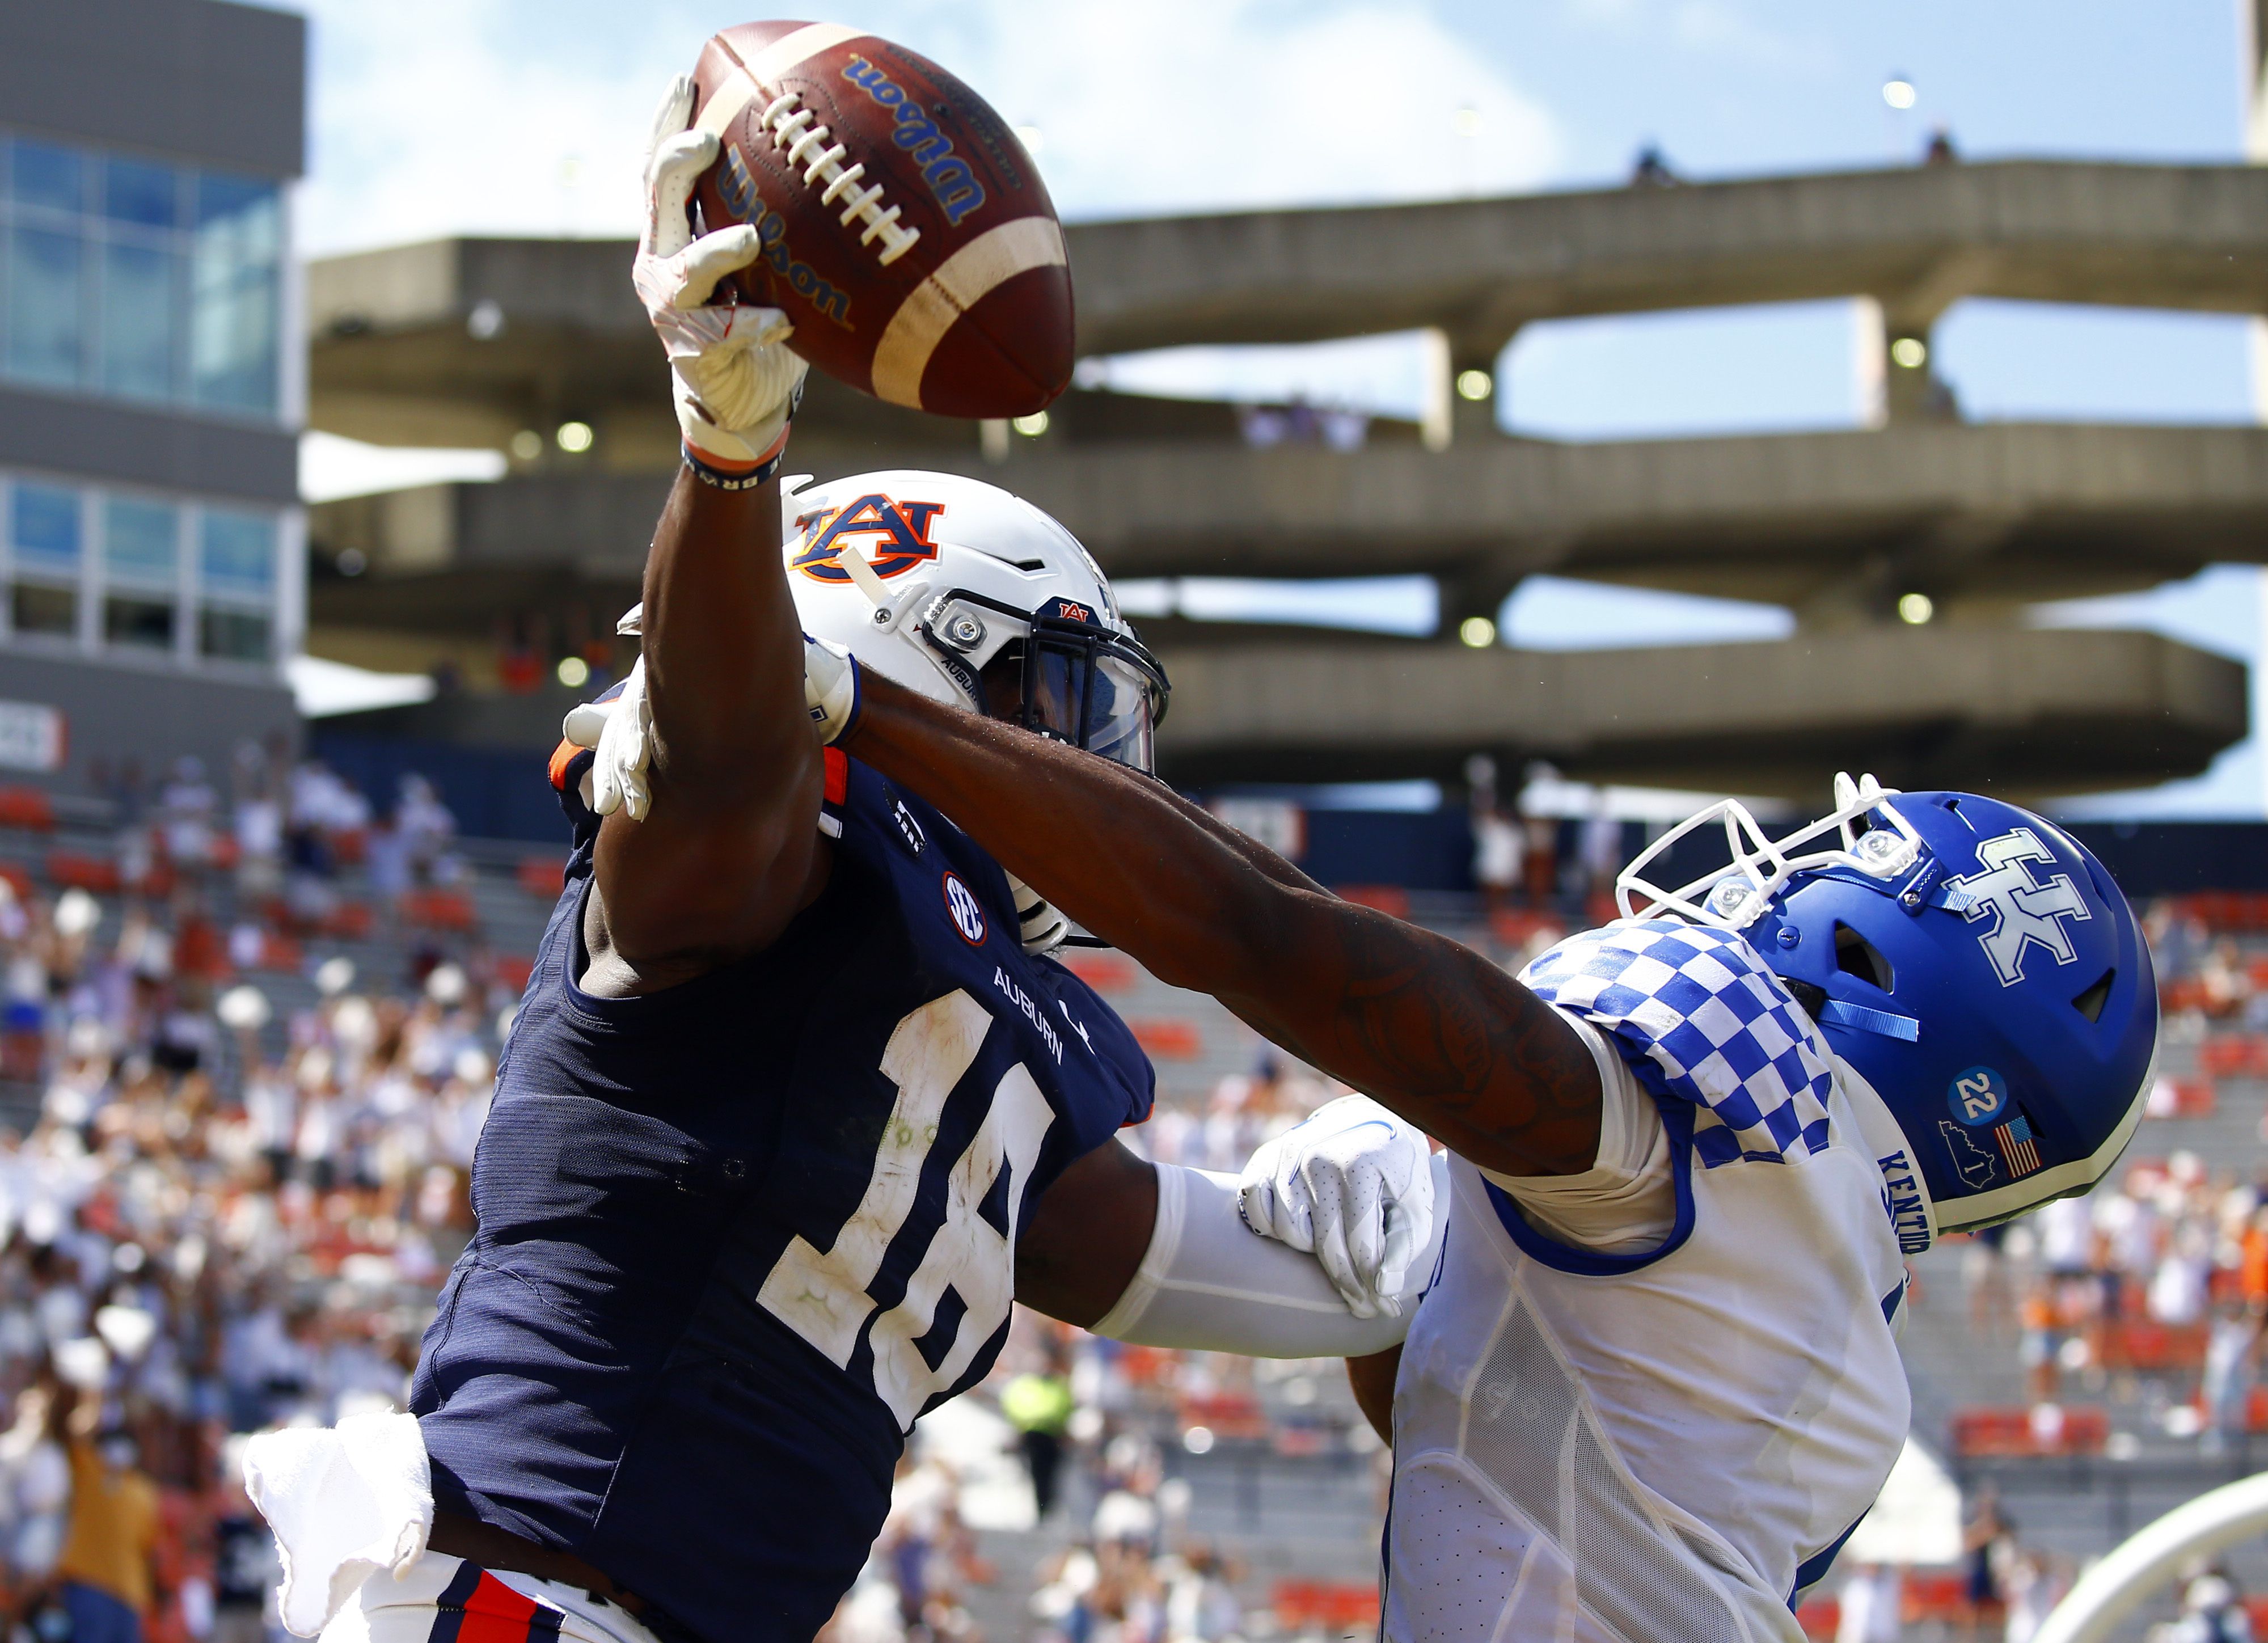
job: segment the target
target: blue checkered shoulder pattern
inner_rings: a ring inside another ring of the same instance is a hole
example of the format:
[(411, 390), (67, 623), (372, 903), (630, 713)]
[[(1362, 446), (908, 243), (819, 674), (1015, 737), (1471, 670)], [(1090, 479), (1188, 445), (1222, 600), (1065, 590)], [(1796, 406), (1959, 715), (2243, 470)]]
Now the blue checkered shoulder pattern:
[(1707, 1168), (1743, 1160), (1786, 1162), (1824, 1151), (1828, 1138), (1827, 1103), (1833, 1078), (1830, 1055), (1808, 1018), (1752, 947), (1738, 934), (1664, 918), (1615, 925), (1573, 935), (1529, 963), (1520, 977), (1537, 996), (1614, 1034), (1643, 1079), (1656, 1093), (1695, 1105), (1694, 1151)]

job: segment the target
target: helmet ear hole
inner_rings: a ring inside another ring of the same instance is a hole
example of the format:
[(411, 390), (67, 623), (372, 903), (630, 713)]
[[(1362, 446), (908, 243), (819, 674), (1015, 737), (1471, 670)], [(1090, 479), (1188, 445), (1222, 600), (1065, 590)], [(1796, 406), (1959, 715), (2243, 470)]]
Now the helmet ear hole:
[(2097, 981), (2073, 999), (2073, 1006), (2091, 1022), (2099, 1022), (2117, 972), (2113, 969), (2105, 972)]
[(1894, 991), (1896, 975), (1889, 960), (1858, 932), (1838, 920), (1833, 927), (1837, 969), (1888, 993)]

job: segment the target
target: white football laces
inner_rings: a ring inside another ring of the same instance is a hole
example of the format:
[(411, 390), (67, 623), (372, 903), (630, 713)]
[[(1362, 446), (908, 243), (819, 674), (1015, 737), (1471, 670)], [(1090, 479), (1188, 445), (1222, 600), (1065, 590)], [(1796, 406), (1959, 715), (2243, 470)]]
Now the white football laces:
[[(1719, 800), (1672, 829), (1639, 855), (1616, 879), (1617, 907), (1624, 919), (1639, 920), (1668, 913), (1716, 928), (1739, 932), (1764, 914), (1773, 897), (1796, 874), (1834, 867), (1850, 868), (1876, 880), (1892, 880), (1913, 866), (1923, 844), (1919, 836), (1889, 801), (1899, 791), (1882, 788), (1870, 774), (1855, 783), (1847, 773), (1837, 773), (1834, 786), (1836, 809), (1826, 817), (1777, 841), (1770, 839), (1748, 807), (1735, 799)], [(1722, 822), (1731, 864), (1671, 889), (1660, 888), (1644, 877), (1645, 870), (1689, 835), (1717, 821)], [(1858, 834), (1853, 824), (1871, 814), (1889, 825)], [(1832, 833), (1835, 844), (1808, 850), (1802, 848)]]
[(920, 229), (900, 224), (901, 206), (880, 207), (883, 186), (858, 187), (865, 170), (863, 161), (843, 167), (848, 151), (841, 142), (829, 143), (829, 127), (815, 123), (813, 110), (800, 107), (799, 93), (790, 90), (775, 98), (764, 109), (758, 123), (772, 131), (777, 147), (785, 151), (790, 165), (805, 167), (803, 181), (809, 187), (823, 180), (828, 185), (820, 196), (821, 204), (831, 205), (846, 194), (850, 198), (838, 219), (846, 228), (855, 218), (867, 225), (858, 241), (863, 247), (881, 239), (879, 263), (886, 267), (909, 250), (920, 237)]

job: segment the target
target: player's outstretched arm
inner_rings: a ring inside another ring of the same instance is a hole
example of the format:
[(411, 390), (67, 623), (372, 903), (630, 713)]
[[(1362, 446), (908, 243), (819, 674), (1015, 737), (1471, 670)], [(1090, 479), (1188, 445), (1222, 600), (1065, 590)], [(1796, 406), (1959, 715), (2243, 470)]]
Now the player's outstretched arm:
[(597, 804), (606, 814), (594, 855), (597, 895), (586, 923), (593, 986), (605, 991), (651, 991), (766, 946), (823, 880), (825, 862), (816, 843), (823, 756), (804, 706), (800, 633), (782, 566), (777, 467), (804, 366), (784, 348), (785, 321), (775, 310), (711, 304), (718, 280), (758, 254), (755, 231), (740, 226), (692, 239), (686, 207), (696, 177), (715, 157), (716, 138), (688, 129), (693, 88), (681, 78), (663, 99), (648, 160), (649, 211), (633, 279), (668, 354), (687, 456), (652, 544), (644, 579), (643, 659), (608, 733), (638, 740), (637, 755), (608, 764)]
[(1595, 1161), (1602, 1092), (1595, 1064), (1571, 1025), (1481, 954), (1420, 928), (1333, 897), (1285, 862), (1145, 776), (1015, 728), (931, 703), (865, 673), (858, 716), (842, 743), (854, 756), (922, 792), (1016, 874), (1091, 931), (1136, 957), (1165, 982), (1212, 994), (1270, 1040), (1400, 1113), (1475, 1163), (1511, 1175), (1577, 1173)]
[(667, 503), (649, 555), (644, 586), (644, 682), (650, 711), (652, 809), (639, 821), (620, 807), (603, 822), (594, 861), (605, 931), (593, 945), (594, 965), (608, 952), (634, 969), (644, 990), (678, 980), (768, 944), (800, 905), (814, 871), (822, 756), (802, 703), (800, 633), (782, 572), (777, 481), (740, 492), (718, 490), (682, 472)]

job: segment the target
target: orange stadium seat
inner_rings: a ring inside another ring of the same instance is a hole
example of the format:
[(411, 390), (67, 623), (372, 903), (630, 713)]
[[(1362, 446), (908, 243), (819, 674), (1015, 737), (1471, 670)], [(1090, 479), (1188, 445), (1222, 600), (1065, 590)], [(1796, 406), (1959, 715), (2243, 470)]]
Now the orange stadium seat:
[(2161, 1008), (2168, 1013), (2179, 1013), (2205, 1007), (2208, 1000), (2205, 984), (2201, 978), (2192, 976), (2171, 979), (2161, 984)]
[(1129, 991), (1136, 985), (1138, 977), (1134, 963), (1121, 954), (1091, 949), (1065, 949), (1057, 955), (1067, 969), (1097, 992)]
[(346, 901), (341, 903), (319, 922), (318, 927), (320, 933), (346, 939), (364, 939), (368, 938), (374, 925), (374, 918), (370, 906), (361, 902)]
[(278, 973), (297, 973), (304, 968), (304, 953), (299, 942), (291, 937), (274, 932), (263, 932), (255, 967), (261, 969)]
[(2043, 1406), (1973, 1407), (1956, 1411), (1950, 1424), (1954, 1453), (1963, 1457), (2026, 1457), (2100, 1454), (2108, 1439), (2108, 1411), (2099, 1406)]
[(97, 894), (115, 894), (122, 888), (122, 878), (116, 861), (80, 851), (56, 850), (49, 852), (45, 862), (46, 875), (60, 888), (82, 889)]
[(48, 794), (37, 787), (12, 786), (0, 787), (0, 827), (51, 832), (55, 824), (55, 816), (52, 801)]
[(2231, 1034), (2209, 1036), (2198, 1047), (2197, 1058), (2200, 1072), (2217, 1077), (2268, 1077), (2268, 1036), (2250, 1034)]
[(521, 858), (514, 873), (519, 888), (540, 900), (552, 901), (557, 898), (564, 886), (565, 858), (545, 856), (532, 856)]
[(1395, 917), (1406, 917), (1410, 908), (1408, 890), (1397, 886), (1373, 886), (1354, 885), (1333, 887), (1333, 893), (1342, 900), (1380, 910)]
[(409, 891), (401, 898), (400, 911), (405, 923), (438, 930), (467, 932), (477, 927), (477, 911), (471, 897), (463, 892), (446, 889), (426, 889)]
[(1489, 914), (1489, 925), (1493, 938), (1503, 946), (1522, 947), (1542, 930), (1548, 928), (1556, 931), (1564, 928), (1564, 920), (1551, 913), (1530, 909), (1499, 909)]
[(1137, 1018), (1127, 1023), (1142, 1049), (1155, 1059), (1195, 1059), (1202, 1054), (1202, 1036), (1196, 1022), (1182, 1018)]
[(2170, 1112), (2161, 1113), (2154, 1110), (2152, 1115), (2183, 1118), (2211, 1117), (2217, 1109), (2217, 1087), (2211, 1077), (2170, 1078), (2165, 1081), (2172, 1097)]
[(2268, 895), (2254, 892), (2198, 892), (2176, 899), (2176, 906), (2216, 932), (2258, 932), (2268, 929)]
[(1278, 1625), (1288, 1631), (1310, 1626), (1327, 1629), (1374, 1627), (1380, 1617), (1379, 1594), (1374, 1581), (1353, 1582), (1312, 1580), (1282, 1580), (1274, 1586), (1272, 1604)]
[(2122, 1319), (2104, 1326), (2101, 1343), (2102, 1367), (2116, 1370), (2156, 1371), (2199, 1368), (2204, 1361), (2206, 1331), (2205, 1325), (2169, 1325), (2141, 1319)]
[(1179, 1413), (1182, 1426), (1204, 1426), (1219, 1438), (1257, 1439), (1267, 1436), (1267, 1419), (1257, 1400), (1247, 1393), (1224, 1393), (1185, 1397), (1180, 1402)]
[(516, 993), (524, 991), (532, 973), (534, 960), (531, 956), (515, 954), (497, 957), (494, 961), (497, 979)]
[[(1903, 1624), (1911, 1626), (1933, 1622), (1948, 1624), (1967, 1623), (1971, 1614), (1964, 1572), (1956, 1570), (1910, 1570), (1904, 1581)], [(1977, 1606), (1974, 1612), (1978, 1619), (1998, 1619), (2005, 1614), (2004, 1606), (1997, 1602)]]

